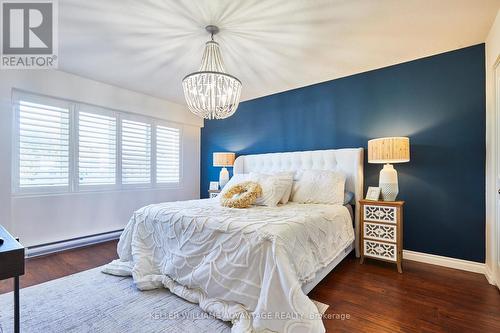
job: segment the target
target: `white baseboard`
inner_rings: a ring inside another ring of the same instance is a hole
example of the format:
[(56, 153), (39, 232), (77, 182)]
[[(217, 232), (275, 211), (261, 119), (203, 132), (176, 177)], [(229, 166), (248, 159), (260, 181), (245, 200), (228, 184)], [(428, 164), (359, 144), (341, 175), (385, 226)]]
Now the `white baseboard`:
[(500, 289), (500, 285), (498, 285), (497, 281), (496, 281), (493, 273), (487, 265), (485, 265), (485, 274), (486, 278), (490, 284), (498, 286)]
[(87, 236), (63, 241), (46, 244), (39, 245), (32, 247), (28, 247), (26, 251), (26, 257), (30, 258), (49, 254), (62, 251), (95, 244), (112, 240), (118, 239), (120, 236), (123, 230), (118, 230), (114, 231), (100, 234)]
[(403, 258), (409, 260), (425, 263), (457, 269), (486, 275), (486, 265), (482, 263), (447, 257), (417, 252), (407, 250), (403, 250)]

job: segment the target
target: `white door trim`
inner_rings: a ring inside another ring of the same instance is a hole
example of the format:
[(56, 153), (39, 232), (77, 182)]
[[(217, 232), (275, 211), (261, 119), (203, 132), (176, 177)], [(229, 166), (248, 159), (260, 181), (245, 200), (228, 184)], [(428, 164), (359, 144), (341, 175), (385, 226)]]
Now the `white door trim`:
[(486, 270), (485, 273), (490, 283), (495, 284), (500, 288), (500, 152), (499, 154), (500, 145), (498, 141), (500, 137), (499, 129), (500, 131), (500, 56), (499, 54), (493, 67), (493, 100), (495, 111), (495, 120), (494, 124), (495, 128), (495, 152), (494, 150), (495, 157), (494, 161), (495, 165), (495, 178), (496, 186), (495, 191), (499, 193), (496, 194), (495, 207), (495, 219), (491, 230), (493, 234), (491, 235), (485, 235), (492, 241), (491, 248), (491, 254), (492, 258), (491, 267), (486, 266)]
[(486, 190), (485, 196), (486, 202), (486, 218), (485, 225), (486, 257), (485, 274), (491, 284), (496, 284), (500, 287), (500, 278), (497, 282), (496, 262), (497, 264), (497, 239), (499, 218), (498, 214), (500, 197), (498, 191), (500, 187), (499, 178), (499, 172), (500, 168), (499, 164), (500, 156), (499, 150), (500, 146), (499, 140), (500, 136), (500, 111), (497, 106), (495, 68), (500, 65), (500, 54), (494, 63), (489, 63), (487, 58), (486, 69), (486, 152), (486, 178), (485, 182)]

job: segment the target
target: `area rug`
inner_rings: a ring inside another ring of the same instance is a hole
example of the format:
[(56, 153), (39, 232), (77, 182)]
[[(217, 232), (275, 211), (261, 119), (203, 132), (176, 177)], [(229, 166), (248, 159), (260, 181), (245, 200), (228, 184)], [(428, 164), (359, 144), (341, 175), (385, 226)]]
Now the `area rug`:
[[(117, 277), (101, 273), (101, 267), (93, 269), (23, 289), (20, 293), (21, 305), (21, 332), (171, 332), (194, 333), (214, 332), (229, 333), (231, 329), (231, 323), (221, 321), (205, 313), (195, 304), (186, 301), (171, 293), (166, 288), (142, 292), (136, 289), (130, 277)], [(0, 295), (0, 333), (13, 332), (13, 294), (9, 293)], [(324, 313), (329, 306), (315, 301), (320, 312)]]

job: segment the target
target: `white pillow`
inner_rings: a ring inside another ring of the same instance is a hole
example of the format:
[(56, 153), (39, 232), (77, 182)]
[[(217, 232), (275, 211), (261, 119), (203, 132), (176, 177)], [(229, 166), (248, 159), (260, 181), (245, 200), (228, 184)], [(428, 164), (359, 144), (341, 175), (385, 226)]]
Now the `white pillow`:
[(278, 176), (280, 182), (285, 188), (283, 195), (279, 202), (279, 203), (284, 204), (285, 204), (289, 201), (291, 194), (293, 184), (294, 172), (279, 172), (274, 175)]
[(301, 203), (342, 204), (344, 199), (345, 175), (339, 172), (324, 170), (306, 170), (301, 173), (299, 180), (294, 182), (291, 201)]
[(286, 175), (272, 175), (256, 173), (250, 173), (248, 180), (257, 182), (261, 186), (262, 190), (262, 196), (258, 198), (255, 203), (257, 205), (271, 206), (272, 207), (277, 206), (277, 205), (283, 197), (289, 185), (289, 181), (286, 181), (288, 176)]

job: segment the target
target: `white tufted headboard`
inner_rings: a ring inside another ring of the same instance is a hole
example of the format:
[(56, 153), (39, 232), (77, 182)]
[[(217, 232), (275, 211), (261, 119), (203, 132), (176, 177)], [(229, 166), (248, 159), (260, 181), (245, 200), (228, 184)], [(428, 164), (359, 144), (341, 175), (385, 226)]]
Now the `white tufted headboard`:
[(346, 176), (346, 190), (354, 193), (356, 202), (355, 209), (355, 230), (356, 240), (355, 244), (356, 256), (359, 256), (359, 222), (360, 216), (359, 201), (363, 196), (363, 148), (352, 148), (348, 149), (338, 149), (296, 152), (274, 153), (250, 155), (239, 156), (235, 161), (233, 170), (235, 174), (255, 172), (266, 173), (282, 171), (292, 171), (296, 172), (302, 170), (331, 170), (343, 172)]

